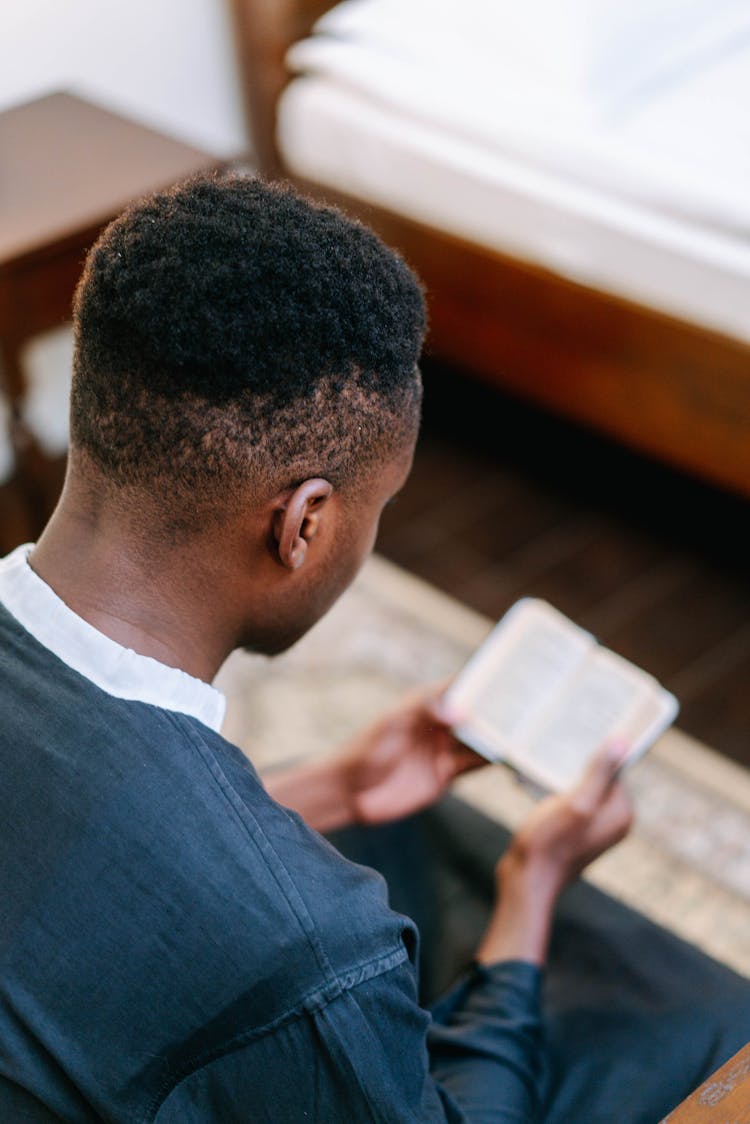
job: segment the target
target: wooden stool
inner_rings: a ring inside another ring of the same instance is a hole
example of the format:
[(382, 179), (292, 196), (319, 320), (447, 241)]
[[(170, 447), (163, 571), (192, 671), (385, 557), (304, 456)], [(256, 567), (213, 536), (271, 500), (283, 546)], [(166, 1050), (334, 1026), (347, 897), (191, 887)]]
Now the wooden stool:
[[(20, 355), (30, 337), (70, 320), (71, 300), (87, 251), (103, 227), (135, 198), (167, 186), (195, 172), (220, 168), (222, 162), (216, 157), (66, 93), (55, 93), (0, 114), (0, 377), (13, 413), (13, 439), (18, 465), (17, 484), (23, 493), (30, 523), (18, 531), (24, 536), (43, 523), (57, 495), (62, 476), (62, 465), (45, 455), (21, 420), (21, 407), (27, 386)], [(15, 537), (12, 530), (1, 537)]]

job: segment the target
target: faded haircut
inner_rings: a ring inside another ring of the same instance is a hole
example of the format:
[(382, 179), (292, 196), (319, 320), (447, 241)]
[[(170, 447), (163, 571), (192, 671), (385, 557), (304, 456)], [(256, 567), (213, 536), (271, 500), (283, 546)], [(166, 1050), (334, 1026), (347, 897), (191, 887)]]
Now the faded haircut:
[(111, 486), (161, 493), (172, 511), (238, 502), (247, 489), (289, 487), (310, 476), (323, 476), (339, 487), (348, 486), (413, 432), (420, 412), (421, 386), (417, 364), (426, 327), (421, 285), (403, 260), (366, 227), (333, 208), (314, 203), (287, 186), (233, 174), (199, 176), (132, 205), (105, 230), (89, 254), (74, 300), (75, 351), (71, 412), (72, 445), (90, 457)]

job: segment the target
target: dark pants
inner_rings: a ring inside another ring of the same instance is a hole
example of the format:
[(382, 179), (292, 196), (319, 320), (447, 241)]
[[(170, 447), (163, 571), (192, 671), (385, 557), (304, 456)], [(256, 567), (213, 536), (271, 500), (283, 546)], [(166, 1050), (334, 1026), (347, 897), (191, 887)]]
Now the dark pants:
[[(750, 982), (608, 896), (581, 882), (568, 890), (559, 903), (551, 946), (544, 1001), (548, 1048), (548, 1076), (544, 1124), (654, 1124), (750, 1038)], [(493, 904), (493, 868), (509, 837), (506, 831), (459, 800), (450, 798), (422, 815), (379, 828), (358, 828), (336, 833), (331, 839), (347, 857), (380, 870), (388, 881), (392, 907), (417, 921), (421, 934), (421, 984), (423, 1001), (428, 1004), (457, 977), (471, 959)]]

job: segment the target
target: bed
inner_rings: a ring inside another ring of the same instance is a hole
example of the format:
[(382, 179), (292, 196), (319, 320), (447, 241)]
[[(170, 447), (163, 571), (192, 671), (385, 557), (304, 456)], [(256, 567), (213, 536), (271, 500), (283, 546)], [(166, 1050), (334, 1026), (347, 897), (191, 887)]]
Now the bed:
[(233, 0), (259, 167), (266, 174), (285, 177), (367, 221), (404, 254), (426, 283), (430, 314), (429, 351), (434, 357), (727, 489), (750, 495), (750, 126), (750, 8), (741, 0), (694, 0), (687, 8), (678, 0), (636, 0), (627, 7), (609, 0), (532, 0), (522, 6), (494, 0), (347, 0), (334, 6), (317, 0)]

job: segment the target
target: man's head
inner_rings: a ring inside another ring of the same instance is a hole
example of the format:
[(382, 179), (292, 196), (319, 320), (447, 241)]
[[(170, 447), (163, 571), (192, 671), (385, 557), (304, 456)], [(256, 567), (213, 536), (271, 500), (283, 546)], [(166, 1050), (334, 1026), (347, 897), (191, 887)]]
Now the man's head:
[(280, 488), (313, 476), (324, 476), (336, 487), (349, 486), (407, 434), (419, 409), (419, 378), (415, 367), (424, 331), (423, 295), (411, 271), (368, 230), (331, 208), (316, 206), (290, 189), (244, 177), (200, 177), (134, 205), (108, 227), (90, 254), (75, 300), (76, 353), (72, 403), (72, 442), (89, 456), (113, 486), (164, 490), (168, 516), (187, 499), (188, 511), (236, 499), (249, 488)]
[[(421, 289), (410, 269), (369, 230), (331, 208), (316, 205), (286, 187), (235, 175), (197, 178), (134, 205), (109, 226), (90, 253), (74, 302), (75, 349), (71, 415), (72, 472), (94, 479), (99, 502), (144, 515), (154, 533), (174, 544), (233, 522), (243, 511), (278, 497), (304, 498), (294, 536), (282, 517), (271, 521), (277, 560), (290, 571), (301, 565), (316, 515), (334, 492), (356, 524), (358, 507), (377, 520), (382, 480), (399, 483), (409, 461), (418, 422), (422, 386), (416, 365), (426, 324)], [(370, 531), (349, 526), (359, 554), (372, 543)]]

